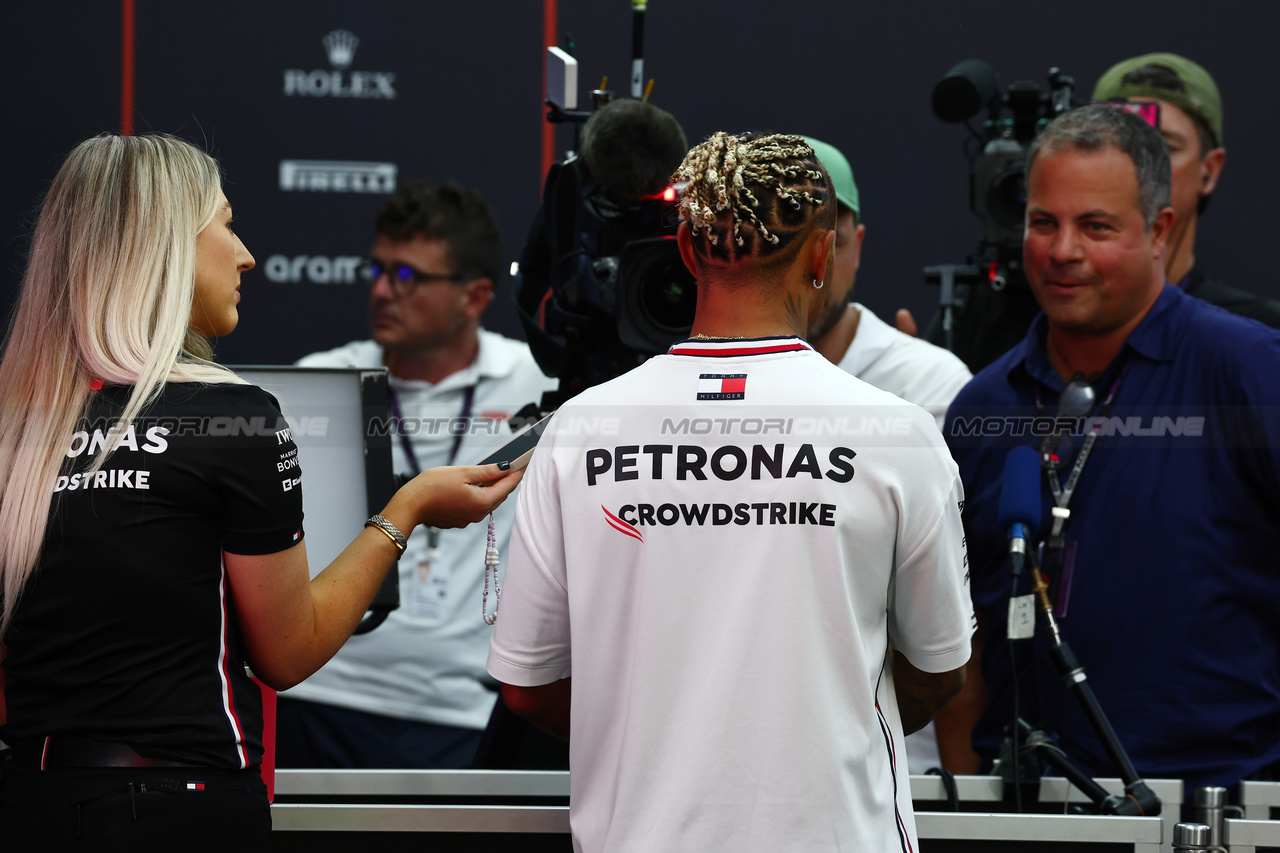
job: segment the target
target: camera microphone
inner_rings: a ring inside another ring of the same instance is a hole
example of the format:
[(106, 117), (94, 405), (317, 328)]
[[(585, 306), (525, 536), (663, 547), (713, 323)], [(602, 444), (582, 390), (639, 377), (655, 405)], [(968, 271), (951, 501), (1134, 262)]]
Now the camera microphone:
[(998, 97), (998, 79), (995, 69), (987, 62), (975, 58), (958, 63), (936, 84), (932, 94), (932, 107), (935, 115), (944, 122), (955, 123), (964, 122), (976, 115)]
[(1006, 458), (998, 508), (998, 522), (1001, 529), (1008, 531), (1010, 564), (1015, 578), (1021, 575), (1024, 566), (1029, 542), (1034, 536), (1042, 515), (1040, 479), (1041, 464), (1039, 455), (1033, 448), (1024, 446), (1011, 449)]

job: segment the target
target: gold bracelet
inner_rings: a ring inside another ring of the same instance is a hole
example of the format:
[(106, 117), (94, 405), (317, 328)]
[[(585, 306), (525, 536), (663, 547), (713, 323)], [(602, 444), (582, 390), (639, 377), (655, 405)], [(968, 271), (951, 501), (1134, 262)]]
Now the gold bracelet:
[(407, 539), (397, 527), (384, 517), (374, 514), (365, 523), (364, 527), (372, 527), (383, 533), (397, 549), (397, 559), (403, 554), (407, 546)]

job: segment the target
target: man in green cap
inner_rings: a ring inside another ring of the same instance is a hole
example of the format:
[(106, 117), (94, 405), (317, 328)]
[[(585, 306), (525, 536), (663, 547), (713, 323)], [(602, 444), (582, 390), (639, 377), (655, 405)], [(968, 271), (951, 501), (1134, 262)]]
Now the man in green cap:
[(933, 415), (941, 427), (949, 403), (972, 376), (963, 362), (947, 350), (904, 333), (883, 321), (866, 307), (851, 301), (866, 227), (860, 221), (860, 198), (851, 167), (844, 155), (832, 145), (805, 137), (831, 175), (838, 202), (834, 275), (826, 284), (829, 294), (825, 311), (816, 316), (807, 336), (816, 349), (830, 361), (865, 382), (922, 407)]
[(1194, 247), (1199, 216), (1204, 213), (1221, 174), (1227, 152), (1223, 146), (1223, 114), (1221, 97), (1215, 82), (1202, 66), (1173, 53), (1153, 53), (1124, 60), (1108, 70), (1098, 81), (1093, 94), (1093, 100), (1159, 104), (1159, 129), (1168, 147), (1172, 169), (1172, 202), (1175, 218), (1165, 257), (1166, 279), (1189, 294), (1230, 311), (1280, 329), (1280, 302), (1251, 294), (1210, 279), (1196, 262)]
[[(829, 293), (825, 311), (816, 314), (807, 337), (816, 350), (837, 366), (869, 384), (922, 407), (935, 417), (941, 429), (950, 401), (973, 376), (963, 362), (951, 352), (892, 327), (860, 303), (850, 301), (855, 282), (866, 226), (860, 222), (860, 197), (850, 165), (844, 155), (832, 145), (805, 136), (830, 175), (838, 201), (833, 272), (825, 286)], [(934, 723), (906, 737), (908, 770), (919, 775), (942, 763)]]

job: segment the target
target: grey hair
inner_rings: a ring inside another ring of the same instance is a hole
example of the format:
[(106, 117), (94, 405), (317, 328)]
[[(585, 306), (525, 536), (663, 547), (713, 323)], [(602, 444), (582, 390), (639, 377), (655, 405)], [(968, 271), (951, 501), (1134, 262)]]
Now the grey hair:
[(1029, 182), (1030, 170), (1041, 150), (1055, 152), (1072, 149), (1085, 152), (1097, 152), (1109, 146), (1119, 149), (1131, 159), (1135, 167), (1139, 193), (1138, 200), (1147, 228), (1151, 227), (1160, 211), (1171, 204), (1172, 173), (1168, 149), (1160, 133), (1143, 119), (1113, 104), (1094, 104), (1066, 112), (1049, 123), (1032, 142), (1027, 159), (1026, 174)]

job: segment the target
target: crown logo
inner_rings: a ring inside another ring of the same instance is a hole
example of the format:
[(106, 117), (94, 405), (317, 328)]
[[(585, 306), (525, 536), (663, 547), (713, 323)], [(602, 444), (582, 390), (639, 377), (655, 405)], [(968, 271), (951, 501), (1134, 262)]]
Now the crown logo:
[(344, 69), (351, 65), (359, 39), (351, 32), (340, 29), (331, 32), (322, 39), (330, 64), (337, 69)]

